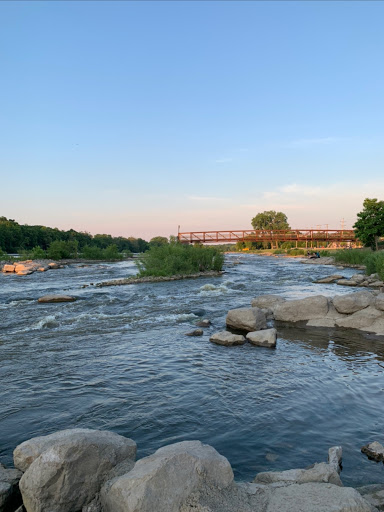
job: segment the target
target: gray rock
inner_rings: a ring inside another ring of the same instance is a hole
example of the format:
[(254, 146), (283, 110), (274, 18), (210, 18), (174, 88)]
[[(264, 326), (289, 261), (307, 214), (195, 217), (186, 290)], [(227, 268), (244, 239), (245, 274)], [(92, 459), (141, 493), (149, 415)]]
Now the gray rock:
[(313, 282), (320, 284), (324, 284), (333, 283), (338, 280), (343, 279), (343, 276), (341, 275), (335, 274), (337, 275), (333, 275), (326, 277), (325, 277)]
[(255, 307), (251, 308), (245, 308), (233, 309), (229, 311), (226, 318), (226, 322), (227, 326), (243, 331), (249, 332), (264, 329), (268, 326), (267, 325), (266, 316), (260, 308)]
[(324, 317), (328, 314), (329, 306), (328, 299), (321, 295), (319, 295), (297, 300), (292, 300), (277, 304), (274, 310), (274, 316), (277, 321), (288, 322), (293, 322), (306, 321)]
[(227, 331), (222, 331), (212, 335), (209, 340), (213, 343), (226, 346), (243, 345), (246, 341), (245, 337), (241, 335), (235, 335)]
[(198, 321), (196, 324), (197, 327), (203, 327), (201, 328), (209, 327), (211, 325), (211, 321), (208, 319), (205, 319)]
[(60, 295), (56, 294), (58, 295), (47, 295), (39, 298), (38, 301), (40, 303), (50, 303), (69, 302), (73, 302), (77, 299), (75, 297), (67, 295)]
[(355, 275), (351, 276), (351, 280), (352, 280), (358, 283), (359, 284), (366, 280), (366, 276), (362, 274), (353, 274)]
[(371, 305), (374, 301), (374, 297), (371, 292), (367, 291), (361, 291), (353, 293), (346, 295), (338, 295), (333, 298), (333, 304), (337, 312), (344, 314), (351, 314), (366, 308)]
[(342, 447), (340, 446), (335, 446), (328, 449), (328, 464), (335, 470), (340, 474), (342, 467)]
[(273, 311), (274, 306), (279, 303), (284, 302), (286, 299), (280, 296), (271, 294), (269, 295), (262, 295), (253, 299), (251, 303), (252, 307), (257, 307), (263, 309), (272, 309)]
[(21, 504), (21, 497), (18, 484), (20, 479), (22, 475), (22, 472), (16, 469), (9, 469), (5, 468), (1, 463), (0, 465), (0, 511), (15, 510), (17, 506)]
[(35, 438), (25, 442), (18, 446), (14, 453), (15, 466), (26, 470), (20, 481), (20, 488), (24, 505), (28, 512), (70, 512), (80, 510), (93, 500), (113, 467), (127, 459), (134, 460), (136, 455), (136, 442), (112, 432), (83, 429), (73, 429), (59, 432), (48, 436)]
[(379, 310), (384, 311), (384, 293), (379, 293), (376, 297), (374, 307)]
[(379, 280), (372, 282), (367, 286), (374, 288), (380, 288), (384, 286), (384, 282)]
[(259, 346), (270, 347), (276, 347), (277, 332), (275, 328), (272, 328), (253, 332), (249, 332), (246, 336), (246, 338), (251, 344)]
[(371, 485), (364, 486), (356, 489), (364, 498), (367, 501), (374, 507), (380, 511), (384, 510), (384, 484), (373, 484)]
[(356, 281), (352, 280), (345, 279), (341, 279), (337, 281), (336, 282), (337, 285), (348, 286), (356, 286), (359, 284)]
[(358, 329), (359, 330), (365, 330), (370, 332), (370, 326), (376, 321), (381, 318), (384, 318), (383, 312), (379, 311), (373, 307), (369, 306), (367, 308), (363, 309), (345, 317), (346, 318), (337, 319), (335, 322), (338, 327)]
[(203, 334), (203, 330), (201, 329), (196, 329), (188, 333), (185, 333), (186, 336), (202, 336)]
[(268, 484), (280, 482), (286, 482), (291, 484), (295, 483), (300, 484), (311, 482), (316, 482), (331, 483), (334, 485), (343, 486), (338, 473), (331, 465), (324, 463), (313, 464), (313, 467), (306, 469), (295, 469), (278, 472), (262, 472), (256, 475), (254, 482), (257, 483)]
[(384, 446), (380, 444), (381, 443), (375, 441), (366, 445), (361, 448), (362, 453), (366, 454), (369, 458), (377, 461), (378, 462), (383, 461), (384, 463)]
[(152, 455), (138, 461), (132, 471), (116, 479), (101, 491), (101, 501), (105, 512), (179, 512), (184, 502), (195, 492), (200, 488), (208, 485), (219, 490), (224, 489), (231, 485), (233, 481), (233, 473), (229, 462), (213, 448), (198, 441), (185, 441), (159, 449)]
[(306, 483), (301, 485), (295, 484), (274, 489), (268, 502), (265, 512), (371, 512), (370, 506), (355, 489), (336, 486), (336, 485), (320, 483)]

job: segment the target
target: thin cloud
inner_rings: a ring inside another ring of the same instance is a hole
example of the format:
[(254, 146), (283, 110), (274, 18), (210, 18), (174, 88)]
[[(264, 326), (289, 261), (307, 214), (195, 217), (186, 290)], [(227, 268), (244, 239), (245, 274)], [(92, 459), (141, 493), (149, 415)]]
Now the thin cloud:
[(293, 140), (287, 143), (284, 147), (291, 148), (305, 148), (324, 145), (329, 145), (341, 142), (348, 140), (347, 138), (339, 137), (324, 137), (322, 138), (305, 138)]
[(233, 159), (231, 158), (221, 158), (216, 160), (215, 159), (215, 163), (220, 163), (218, 164), (227, 163), (233, 161)]

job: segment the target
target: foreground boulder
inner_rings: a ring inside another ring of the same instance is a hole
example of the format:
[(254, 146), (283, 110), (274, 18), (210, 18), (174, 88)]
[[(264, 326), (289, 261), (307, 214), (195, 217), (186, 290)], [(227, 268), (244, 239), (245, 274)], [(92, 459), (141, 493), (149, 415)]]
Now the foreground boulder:
[(25, 472), (20, 481), (20, 488), (24, 505), (28, 512), (72, 512), (80, 510), (94, 499), (112, 468), (127, 459), (134, 460), (136, 455), (136, 443), (129, 439), (111, 432), (86, 429), (73, 429), (58, 432), (47, 436), (34, 438), (19, 445), (14, 452), (14, 465)]
[(68, 302), (72, 302), (76, 301), (76, 297), (71, 296), (67, 295), (51, 294), (53, 295), (46, 295), (42, 297), (41, 296), (38, 300), (39, 303), (51, 303)]
[(107, 483), (101, 492), (101, 502), (105, 512), (179, 512), (184, 502), (200, 488), (208, 486), (218, 489), (225, 489), (233, 483), (233, 472), (227, 459), (219, 454), (215, 449), (198, 441), (186, 441), (164, 447), (158, 450), (152, 455), (138, 461), (132, 471)]
[(209, 340), (213, 343), (220, 345), (228, 346), (243, 345), (246, 341), (245, 337), (242, 335), (236, 335), (231, 333), (227, 331), (222, 331), (212, 335)]
[(252, 344), (258, 346), (270, 347), (271, 348), (276, 347), (277, 333), (276, 328), (272, 328), (253, 332), (249, 332), (245, 338)]
[(249, 332), (264, 329), (267, 327), (267, 322), (265, 313), (261, 309), (257, 307), (253, 307), (251, 308), (245, 308), (233, 309), (228, 312), (226, 319), (226, 324), (230, 327), (237, 330)]
[(22, 475), (22, 472), (16, 469), (7, 469), (0, 463), (0, 511), (15, 510), (20, 503), (21, 505), (21, 497), (18, 484), (20, 479)]
[(346, 295), (336, 295), (333, 299), (333, 304), (336, 309), (339, 313), (346, 314), (351, 314), (366, 308), (374, 303), (375, 297), (371, 292), (367, 291), (361, 291)]
[(330, 484), (318, 483), (307, 483), (303, 484), (293, 484), (288, 486), (276, 488), (271, 493), (267, 505), (266, 512), (371, 512), (371, 507), (355, 489), (351, 488), (345, 488)]
[(319, 318), (322, 318), (327, 315), (329, 308), (328, 299), (321, 295), (308, 297), (303, 299), (286, 301), (276, 305), (274, 309), (274, 316), (277, 321), (288, 322), (295, 322), (306, 321)]
[(367, 501), (374, 507), (380, 511), (384, 510), (384, 484), (372, 484), (368, 485), (356, 489), (363, 497)]

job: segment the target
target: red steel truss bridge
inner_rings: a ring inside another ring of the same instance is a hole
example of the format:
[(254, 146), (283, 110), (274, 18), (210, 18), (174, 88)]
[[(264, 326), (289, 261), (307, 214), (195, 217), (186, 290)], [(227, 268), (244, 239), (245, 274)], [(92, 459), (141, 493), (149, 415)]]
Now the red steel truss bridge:
[(287, 230), (251, 230), (211, 231), (189, 232), (178, 232), (178, 240), (183, 243), (200, 243), (204, 244), (244, 242), (314, 242), (339, 243), (343, 242), (352, 243), (356, 243), (357, 239), (353, 230), (329, 229), (324, 230), (304, 229), (291, 229)]

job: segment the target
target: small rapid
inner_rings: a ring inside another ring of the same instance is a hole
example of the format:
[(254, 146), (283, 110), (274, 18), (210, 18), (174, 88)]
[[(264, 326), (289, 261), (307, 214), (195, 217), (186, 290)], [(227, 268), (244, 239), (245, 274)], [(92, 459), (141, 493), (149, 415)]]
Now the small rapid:
[[(132, 438), (138, 443), (138, 457), (146, 456), (165, 444), (190, 439), (198, 439), (213, 446), (230, 460), (238, 480), (251, 480), (258, 471), (303, 467), (325, 460), (328, 448), (337, 444), (343, 445), (343, 482), (347, 485), (360, 485), (379, 482), (383, 477), (383, 466), (370, 461), (360, 453), (360, 447), (373, 439), (382, 441), (381, 410), (384, 398), (384, 344), (347, 331), (304, 330), (295, 328), (279, 329), (276, 351), (247, 345), (229, 348), (209, 343), (210, 335), (224, 328), (226, 312), (233, 307), (248, 307), (252, 298), (269, 292), (289, 298), (301, 298), (309, 295), (350, 293), (351, 289), (335, 285), (319, 285), (312, 281), (336, 272), (333, 266), (303, 265), (296, 259), (262, 257), (254, 255), (227, 255), (223, 276), (177, 281), (97, 288), (95, 284), (136, 274), (133, 261), (111, 264), (77, 265), (23, 277), (0, 274), (0, 462), (11, 465), (14, 446), (29, 438), (72, 427), (107, 429)], [(37, 298), (48, 293), (76, 294), (78, 300), (72, 303), (38, 304)], [(184, 336), (204, 317), (213, 323), (200, 338)], [(337, 271), (348, 277), (356, 271), (345, 269)]]

